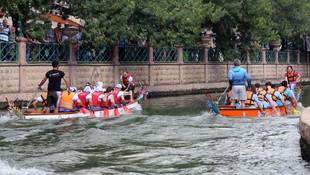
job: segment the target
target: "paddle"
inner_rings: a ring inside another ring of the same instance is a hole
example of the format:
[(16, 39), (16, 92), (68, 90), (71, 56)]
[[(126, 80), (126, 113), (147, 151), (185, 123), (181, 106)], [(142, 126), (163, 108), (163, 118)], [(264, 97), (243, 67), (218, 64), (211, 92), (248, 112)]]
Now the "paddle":
[(28, 103), (26, 107), (26, 109), (28, 109), (31, 103), (39, 91), (39, 89), (36, 89), (35, 93), (32, 97), (30, 101)]
[(84, 114), (90, 113), (91, 112), (82, 106), (78, 108), (80, 109), (79, 110)]
[(104, 110), (104, 116), (102, 117), (109, 117), (109, 110), (110, 109), (106, 108)]
[(132, 114), (132, 113), (129, 108), (125, 105), (124, 104), (123, 109), (127, 114)]
[(118, 108), (116, 108), (118, 107), (114, 108), (114, 116), (116, 117), (120, 116), (120, 114)]
[(218, 105), (219, 103), (219, 102), (221, 98), (223, 95), (224, 94), (225, 94), (229, 87), (228, 85), (227, 87), (223, 93), (221, 95), (216, 102)]
[(90, 112), (90, 116), (95, 117), (95, 113), (92, 109)]

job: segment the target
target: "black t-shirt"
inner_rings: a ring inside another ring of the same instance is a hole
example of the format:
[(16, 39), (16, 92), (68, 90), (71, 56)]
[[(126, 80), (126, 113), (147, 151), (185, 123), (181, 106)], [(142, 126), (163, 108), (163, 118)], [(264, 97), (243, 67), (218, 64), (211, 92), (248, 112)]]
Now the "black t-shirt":
[(51, 70), (47, 72), (45, 76), (49, 79), (48, 90), (51, 91), (61, 91), (61, 80), (65, 75), (66, 74), (62, 71), (58, 70)]

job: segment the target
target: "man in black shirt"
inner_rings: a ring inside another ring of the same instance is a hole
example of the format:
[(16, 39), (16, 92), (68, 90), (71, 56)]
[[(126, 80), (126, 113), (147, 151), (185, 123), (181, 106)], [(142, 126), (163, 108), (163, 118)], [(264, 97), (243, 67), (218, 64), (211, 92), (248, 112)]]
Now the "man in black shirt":
[(49, 79), (48, 88), (47, 100), (47, 104), (46, 113), (50, 113), (50, 107), (54, 105), (55, 106), (54, 113), (58, 113), (59, 109), (59, 104), (61, 93), (61, 79), (63, 78), (69, 90), (68, 89), (68, 94), (70, 94), (70, 86), (68, 81), (66, 77), (65, 78), (65, 73), (62, 71), (58, 70), (60, 65), (58, 61), (53, 61), (52, 64), (53, 69), (47, 72), (44, 77), (40, 84), (38, 84), (39, 87), (37, 88), (41, 89), (41, 86), (45, 83), (47, 79)]

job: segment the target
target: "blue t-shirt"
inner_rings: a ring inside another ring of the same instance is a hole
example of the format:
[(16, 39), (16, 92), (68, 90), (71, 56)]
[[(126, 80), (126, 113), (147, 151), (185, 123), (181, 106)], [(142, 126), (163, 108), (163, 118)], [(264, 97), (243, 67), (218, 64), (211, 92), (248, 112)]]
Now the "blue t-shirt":
[(279, 105), (277, 106), (283, 106), (282, 101), (281, 100), (285, 97), (282, 96), (280, 92), (276, 91), (275, 91), (274, 95), (277, 97), (277, 101), (275, 102)]

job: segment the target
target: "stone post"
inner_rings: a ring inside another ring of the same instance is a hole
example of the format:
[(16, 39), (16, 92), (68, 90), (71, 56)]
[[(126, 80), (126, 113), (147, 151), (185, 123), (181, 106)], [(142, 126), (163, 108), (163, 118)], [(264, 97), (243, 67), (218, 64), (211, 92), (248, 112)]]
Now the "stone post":
[(154, 62), (153, 47), (154, 46), (150, 46), (149, 49), (149, 84), (150, 86), (154, 86), (154, 70), (153, 72)]
[(204, 59), (205, 67), (204, 65), (205, 77), (205, 83), (208, 83), (209, 78), (208, 77), (208, 64), (209, 66), (208, 57), (208, 47), (204, 46), (200, 46), (203, 48), (204, 48)]
[(250, 55), (248, 51), (247, 54), (247, 64), (251, 64)]
[(76, 57), (77, 53), (76, 51), (76, 47), (75, 47), (77, 43), (76, 42), (75, 40), (71, 39), (66, 39), (65, 42), (66, 46), (67, 45), (69, 52), (69, 80), (70, 86), (77, 86), (76, 79), (77, 79), (76, 74), (76, 63), (77, 65)]
[(262, 64), (267, 64), (266, 59), (266, 48), (262, 48)]
[(290, 62), (290, 51), (289, 50), (285, 50), (287, 53), (287, 63), (289, 66)]
[(115, 85), (118, 81), (119, 83), (120, 72), (119, 74), (120, 69), (119, 54), (119, 44), (115, 44), (114, 46), (113, 44), (113, 61), (114, 77), (114, 83)]
[(278, 51), (275, 47), (273, 50), (275, 53), (275, 64), (279, 64), (278, 57)]
[(22, 93), (27, 91), (27, 88), (24, 87), (26, 87), (27, 75), (24, 71), (24, 65), (27, 65), (26, 56), (26, 45), (28, 41), (26, 38), (22, 37), (16, 39), (18, 46), (18, 64), (20, 65), (19, 72), (19, 93)]
[(300, 64), (300, 50), (296, 50), (297, 56), (297, 64)]
[(183, 63), (184, 65), (183, 56), (183, 47), (180, 45), (175, 45), (173, 46), (177, 47), (178, 52), (178, 56), (179, 70), (179, 84), (183, 84)]

